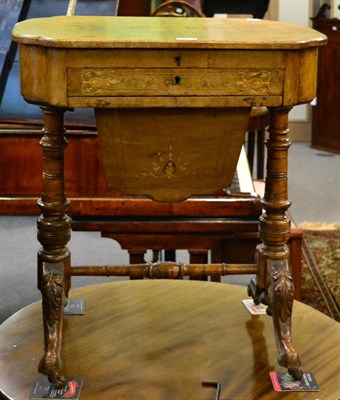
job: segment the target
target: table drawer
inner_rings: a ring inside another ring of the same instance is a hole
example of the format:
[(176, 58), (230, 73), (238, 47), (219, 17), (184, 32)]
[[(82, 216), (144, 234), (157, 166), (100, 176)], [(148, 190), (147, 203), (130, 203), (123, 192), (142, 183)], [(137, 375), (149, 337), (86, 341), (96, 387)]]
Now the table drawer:
[(203, 68), (199, 69), (163, 68), (86, 68), (68, 68), (68, 97), (123, 96), (208, 96), (236, 95), (281, 95), (283, 91), (283, 85), (284, 69), (271, 69), (242, 68), (232, 69), (213, 69)]

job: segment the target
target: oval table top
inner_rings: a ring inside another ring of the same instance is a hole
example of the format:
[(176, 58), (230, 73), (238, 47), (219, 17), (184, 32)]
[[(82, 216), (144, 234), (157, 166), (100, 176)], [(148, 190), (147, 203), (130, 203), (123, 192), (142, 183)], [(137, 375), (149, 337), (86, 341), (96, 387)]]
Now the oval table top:
[[(135, 280), (115, 282), (89, 286), (71, 291), (71, 298), (85, 297), (85, 315), (80, 316), (70, 315), (64, 317), (63, 355), (65, 376), (83, 377), (83, 384), (80, 399), (121, 400), (207, 400), (216, 398), (214, 388), (202, 387), (202, 380), (221, 383), (221, 400), (311, 399), (334, 400), (339, 397), (339, 324), (321, 313), (299, 302), (294, 301), (293, 320), (293, 341), (301, 356), (304, 371), (313, 371), (320, 388), (320, 392), (278, 393), (273, 390), (269, 375), (271, 370), (285, 370), (277, 365), (277, 355), (271, 318), (267, 315), (251, 316), (241, 301), (247, 297), (245, 287), (198, 281)], [(43, 333), (40, 301), (21, 310), (3, 323), (1, 327), (1, 390), (10, 400), (28, 400), (35, 380), (43, 377), (36, 371), (43, 347)]]

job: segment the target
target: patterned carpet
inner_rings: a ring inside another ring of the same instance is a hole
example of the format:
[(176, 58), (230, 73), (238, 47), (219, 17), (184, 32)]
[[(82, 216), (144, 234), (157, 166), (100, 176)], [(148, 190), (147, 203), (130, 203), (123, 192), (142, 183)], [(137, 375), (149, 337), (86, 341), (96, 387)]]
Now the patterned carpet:
[(303, 231), (303, 240), (302, 249), (303, 253), (302, 266), (302, 302), (311, 306), (340, 322), (340, 224), (323, 225), (321, 224), (310, 224), (306, 223), (299, 226)]

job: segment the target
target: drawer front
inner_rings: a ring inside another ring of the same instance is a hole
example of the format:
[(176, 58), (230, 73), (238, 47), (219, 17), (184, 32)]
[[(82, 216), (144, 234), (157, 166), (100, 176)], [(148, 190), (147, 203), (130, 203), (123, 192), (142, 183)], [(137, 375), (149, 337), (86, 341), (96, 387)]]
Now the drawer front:
[(163, 68), (72, 68), (68, 68), (68, 97), (88, 97), (143, 96), (233, 96), (241, 95), (250, 96), (264, 95), (269, 96), (282, 95), (283, 90), (284, 70), (277, 68), (267, 69), (263, 68), (211, 69), (203, 68), (199, 69)]

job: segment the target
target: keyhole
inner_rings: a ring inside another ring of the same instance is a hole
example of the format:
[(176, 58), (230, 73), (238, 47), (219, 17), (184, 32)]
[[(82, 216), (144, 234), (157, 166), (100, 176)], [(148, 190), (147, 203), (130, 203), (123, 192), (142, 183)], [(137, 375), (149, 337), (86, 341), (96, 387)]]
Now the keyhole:
[(181, 82), (181, 77), (179, 76), (175, 76), (175, 79), (174, 80), (176, 85), (179, 85)]
[(177, 66), (180, 66), (181, 61), (181, 57), (180, 56), (176, 56), (175, 58), (174, 56), (174, 60)]

